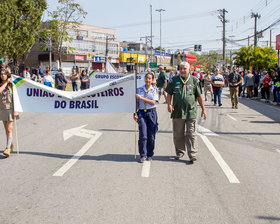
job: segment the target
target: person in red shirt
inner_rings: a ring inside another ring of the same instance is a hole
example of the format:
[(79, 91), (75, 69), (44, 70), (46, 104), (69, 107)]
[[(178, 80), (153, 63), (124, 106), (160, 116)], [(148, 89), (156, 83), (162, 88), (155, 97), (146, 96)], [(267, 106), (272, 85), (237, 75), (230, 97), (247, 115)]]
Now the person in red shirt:
[(266, 95), (266, 101), (267, 103), (270, 97), (270, 91), (271, 83), (271, 79), (269, 75), (266, 71), (264, 71), (265, 77), (263, 81), (264, 94)]

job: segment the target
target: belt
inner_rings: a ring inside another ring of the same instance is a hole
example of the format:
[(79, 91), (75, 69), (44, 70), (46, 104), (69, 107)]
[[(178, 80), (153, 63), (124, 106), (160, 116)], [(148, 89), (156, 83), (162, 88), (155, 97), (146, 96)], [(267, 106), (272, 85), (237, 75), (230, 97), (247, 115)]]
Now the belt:
[(157, 110), (155, 109), (157, 108), (154, 108), (150, 109), (139, 109), (139, 111), (144, 112), (149, 112)]

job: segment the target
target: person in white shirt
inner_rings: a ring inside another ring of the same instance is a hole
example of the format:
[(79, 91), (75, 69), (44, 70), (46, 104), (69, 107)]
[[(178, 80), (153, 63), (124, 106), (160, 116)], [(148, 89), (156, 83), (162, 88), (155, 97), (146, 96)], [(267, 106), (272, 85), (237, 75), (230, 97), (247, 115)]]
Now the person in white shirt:
[(222, 92), (222, 88), (224, 85), (224, 79), (222, 75), (218, 73), (220, 72), (218, 71), (220, 70), (216, 69), (215, 73), (211, 78), (211, 82), (213, 87), (214, 99), (214, 106), (218, 105), (217, 104), (217, 99), (218, 97), (218, 102), (219, 106), (222, 106), (221, 97)]
[(44, 85), (51, 87), (55, 86), (54, 85), (54, 81), (49, 71), (47, 69), (46, 74), (43, 78), (43, 81)]
[(24, 73), (23, 74), (24, 78), (29, 79), (31, 78), (30, 71), (30, 67), (26, 67), (26, 69)]

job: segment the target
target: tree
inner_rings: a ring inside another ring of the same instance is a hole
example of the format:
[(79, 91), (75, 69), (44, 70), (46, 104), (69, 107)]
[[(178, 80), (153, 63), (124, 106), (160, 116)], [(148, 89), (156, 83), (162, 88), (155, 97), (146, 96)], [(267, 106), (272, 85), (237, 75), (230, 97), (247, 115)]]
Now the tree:
[(276, 51), (271, 47), (264, 47), (264, 48), (256, 46), (257, 47), (248, 46), (250, 47), (242, 47), (239, 52), (234, 53), (235, 57), (234, 58), (235, 62), (234, 64), (240, 67), (245, 67), (243, 68), (248, 69), (252, 67), (255, 69), (260, 69), (264, 68), (269, 69), (275, 69), (275, 65), (277, 64), (277, 58)]
[(160, 46), (159, 46), (153, 50), (164, 52), (165, 52), (165, 49), (164, 48), (160, 48)]
[(73, 49), (65, 46), (65, 43), (71, 43), (72, 39), (69, 35), (68, 30), (77, 30), (81, 22), (81, 18), (85, 18), (86, 14), (87, 14), (82, 8), (79, 4), (75, 3), (74, 0), (59, 0), (60, 5), (58, 6), (56, 11), (49, 12), (50, 19), (47, 23), (47, 28), (40, 30), (40, 37), (44, 40), (41, 45), (41, 49), (44, 50), (49, 46), (48, 42), (52, 41), (52, 51), (58, 55), (60, 64), (61, 66), (61, 60), (62, 54), (67, 54), (71, 53)]
[(9, 59), (13, 59), (14, 66), (12, 69), (17, 75), (18, 71), (18, 61), (22, 55), (24, 61), (24, 56), (28, 54), (33, 44), (36, 42), (39, 28), (41, 23), (41, 18), (46, 7), (46, 0), (2, 0), (0, 6), (0, 41), (0, 57), (8, 57)]
[(217, 60), (222, 60), (222, 55), (220, 55), (216, 52), (212, 52), (207, 55), (200, 55), (202, 56), (197, 55), (197, 64), (204, 66), (207, 69), (205, 70), (210, 70), (214, 67), (212, 66), (217, 64)]

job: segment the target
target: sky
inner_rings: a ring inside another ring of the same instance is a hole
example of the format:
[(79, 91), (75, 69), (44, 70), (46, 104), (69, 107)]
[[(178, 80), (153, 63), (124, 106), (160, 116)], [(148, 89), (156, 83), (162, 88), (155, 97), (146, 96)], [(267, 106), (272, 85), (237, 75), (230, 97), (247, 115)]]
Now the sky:
[[(162, 22), (161, 20), (162, 33), (161, 37), (162, 41), (162, 48), (173, 51), (187, 49), (192, 50), (194, 45), (198, 44), (202, 45), (202, 50), (206, 52), (210, 50), (222, 50), (222, 24), (218, 17), (219, 14), (218, 9), (227, 9), (226, 18), (228, 22), (226, 25), (226, 38), (233, 40), (227, 42), (226, 49), (237, 49), (248, 44), (248, 39), (243, 41), (236, 41), (247, 37), (254, 34), (254, 20), (251, 16), (252, 12), (260, 14), (261, 16), (257, 23), (257, 30), (265, 29), (280, 18), (280, 0), (192, 0), (98, 0), (74, 0), (88, 13), (85, 19), (83, 20), (83, 24), (116, 29), (117, 41), (124, 41), (145, 42), (139, 38), (151, 35), (151, 20), (150, 5), (152, 5), (152, 17), (153, 47), (158, 47), (160, 44), (160, 13), (155, 9), (164, 9), (165, 11), (161, 12)], [(270, 38), (270, 30), (268, 29), (259, 40), (258, 46), (266, 46)], [(271, 28), (272, 36), (272, 44), (275, 45), (275, 36), (280, 33), (280, 22)], [(47, 0), (49, 12), (55, 10), (58, 4), (58, 0)], [(48, 20), (47, 13), (44, 13), (43, 20)], [(250, 38), (250, 44), (253, 44), (253, 38)]]

